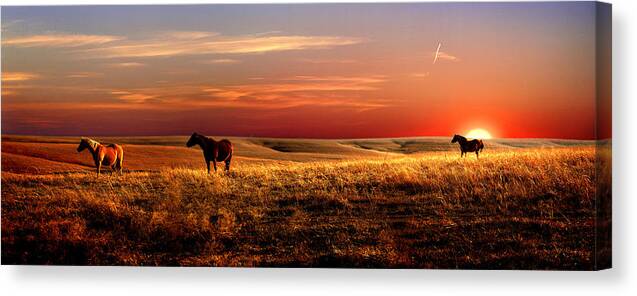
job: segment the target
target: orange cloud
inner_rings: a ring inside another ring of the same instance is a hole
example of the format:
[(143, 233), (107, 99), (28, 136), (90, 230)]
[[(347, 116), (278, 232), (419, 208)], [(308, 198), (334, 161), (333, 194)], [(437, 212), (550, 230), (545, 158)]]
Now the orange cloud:
[(111, 67), (126, 68), (142, 67), (146, 65), (144, 63), (134, 62), (121, 62), (123, 63), (119, 63), (107, 64)]
[(315, 81), (324, 82), (341, 83), (364, 84), (369, 84), (378, 83), (386, 81), (386, 76), (382, 75), (360, 76), (316, 76), (298, 75), (284, 80), (299, 81)]
[(2, 82), (6, 82), (21, 81), (30, 80), (38, 78), (39, 76), (38, 74), (25, 72), (2, 72)]
[(212, 59), (214, 60), (204, 61), (204, 63), (211, 64), (234, 64), (242, 62), (240, 60), (232, 59)]
[(360, 43), (364, 41), (360, 38), (333, 36), (285, 36), (251, 35), (231, 37), (219, 35), (215, 33), (197, 32), (170, 32), (159, 37), (143, 40), (129, 40), (115, 45), (85, 49), (77, 52), (87, 58), (111, 58), (134, 57), (153, 57), (204, 54), (241, 54), (310, 49), (324, 49)]
[(158, 103), (170, 104), (183, 102), (195, 98), (204, 96), (206, 93), (201, 89), (205, 86), (198, 85), (178, 84), (179, 85), (169, 84), (165, 82), (159, 84), (159, 86), (111, 90), (108, 92), (123, 103), (154, 103), (144, 105), (152, 105)]
[(364, 110), (386, 106), (388, 102), (378, 99), (372, 99), (359, 93), (378, 89), (376, 85), (385, 81), (384, 76), (361, 76), (355, 77), (333, 76), (296, 76), (271, 83), (262, 83), (221, 86), (211, 86), (192, 84), (167, 85), (163, 84), (159, 86), (120, 90), (111, 90), (109, 93), (124, 103), (132, 103), (172, 109), (200, 107), (258, 108), (267, 109), (275, 109), (295, 107), (307, 105), (318, 106), (341, 106)]
[(314, 64), (353, 64), (358, 63), (358, 61), (351, 59), (320, 59), (306, 58), (302, 58), (304, 59), (299, 59), (299, 61)]
[(41, 76), (35, 73), (23, 72), (2, 72), (1, 76), (2, 84), (2, 93), (1, 91), (2, 96), (8, 96), (17, 94), (21, 90), (26, 87), (20, 83), (35, 79), (37, 79)]
[(5, 87), (3, 87), (1, 92), (2, 96), (7, 96), (12, 95), (16, 93), (14, 90), (8, 89)]
[(165, 31), (167, 32), (162, 32), (160, 35), (161, 37), (179, 39), (184, 39), (191, 40), (198, 39), (215, 36), (219, 35), (220, 34), (216, 32), (196, 31)]
[(123, 101), (133, 103), (143, 103), (147, 101), (148, 100), (153, 99), (157, 96), (140, 93), (134, 93), (126, 91), (113, 91), (110, 93), (114, 95), (118, 98)]
[(334, 105), (368, 109), (386, 106), (385, 100), (375, 100), (365, 97), (364, 100), (358, 92), (365, 91), (370, 91), (378, 89), (377, 84), (385, 81), (384, 76), (368, 76), (354, 77), (332, 76), (296, 76), (277, 83), (249, 84), (221, 87), (214, 87), (202, 89), (218, 100), (209, 101), (210, 104), (222, 104), (228, 106), (272, 108), (286, 108), (307, 105)]
[(332, 93), (347, 91), (369, 91), (378, 89), (374, 84), (386, 81), (380, 76), (358, 77), (326, 76), (297, 76), (282, 80), (286, 82), (255, 84), (249, 84), (221, 87), (204, 88), (203, 91), (208, 92), (214, 97), (221, 98), (228, 100), (237, 100), (243, 97), (252, 97), (256, 100), (269, 101), (306, 95), (313, 92), (334, 92)]
[(90, 45), (99, 45), (124, 39), (123, 37), (107, 35), (93, 35), (71, 34), (58, 34), (54, 35), (36, 35), (11, 38), (2, 41), (2, 46), (28, 47), (78, 47)]
[[(68, 80), (68, 85), (40, 83), (21, 83), (27, 80), (23, 80), (19, 82), (13, 82), (5, 83), (3, 80), (2, 91), (2, 95), (12, 95), (32, 93), (37, 97), (42, 97), (42, 94), (45, 94), (44, 97), (51, 95), (56, 96), (64, 93), (66, 98), (78, 98), (75, 96), (81, 96), (86, 94), (97, 95), (110, 93), (111, 89), (106, 88), (80, 84), (75, 81)], [(88, 75), (89, 74), (72, 74), (65, 77), (70, 78), (80, 78), (84, 75)], [(52, 104), (61, 103), (58, 101), (52, 101)], [(76, 77), (68, 77), (70, 76), (78, 76)], [(2, 108), (6, 108), (4, 104)], [(100, 73), (94, 73), (97, 75)]]
[(102, 73), (92, 72), (75, 72), (77, 73), (73, 73), (66, 76), (68, 78), (88, 78), (95, 77), (103, 75)]
[(425, 78), (429, 76), (430, 74), (430, 72), (426, 72), (422, 73), (412, 73), (411, 76), (417, 78)]
[[(457, 62), (461, 60), (457, 57), (446, 52), (440, 51), (439, 53), (438, 51), (438, 55), (437, 59), (440, 60), (444, 60), (448, 61)], [(434, 51), (431, 55), (435, 57), (436, 53)]]
[[(99, 95), (103, 95), (107, 100), (96, 102), (74, 102), (64, 108), (79, 109), (96, 104), (104, 108), (113, 109), (128, 109), (132, 108), (181, 110), (204, 107), (248, 108), (261, 109), (277, 109), (304, 106), (336, 106), (350, 108), (356, 111), (360, 111), (387, 106), (390, 102), (380, 99), (370, 98), (368, 94), (362, 93), (379, 89), (379, 85), (387, 80), (384, 76), (377, 75), (357, 76), (313, 76), (303, 75), (290, 77), (273, 81), (261, 82), (257, 80), (253, 83), (234, 85), (176, 84), (166, 82), (147, 87), (135, 88), (113, 89), (75, 85), (71, 86), (18, 85), (14, 87), (3, 89), (3, 95), (12, 94), (25, 88), (32, 90), (40, 90), (63, 92), (89, 92)], [(96, 73), (90, 72), (79, 72), (68, 75), (74, 77), (89, 77)], [(13, 103), (10, 108), (22, 108), (26, 106), (21, 103)], [(20, 75), (12, 74), (12, 77), (20, 77), (25, 80), (30, 75)], [(63, 105), (68, 102), (59, 101), (51, 104)], [(78, 105), (73, 108), (72, 104)]]

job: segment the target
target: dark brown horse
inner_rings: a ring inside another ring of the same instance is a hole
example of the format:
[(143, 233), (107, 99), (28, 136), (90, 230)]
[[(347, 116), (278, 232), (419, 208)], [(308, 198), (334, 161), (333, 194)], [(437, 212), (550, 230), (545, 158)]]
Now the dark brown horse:
[(124, 157), (123, 148), (119, 145), (115, 144), (111, 144), (103, 145), (98, 142), (88, 138), (81, 138), (80, 144), (77, 148), (77, 152), (81, 152), (87, 148), (91, 153), (97, 170), (97, 176), (99, 176), (102, 165), (109, 166), (115, 171), (122, 172), (123, 166), (123, 155)]
[(205, 161), (207, 165), (208, 173), (210, 173), (210, 163), (212, 160), (214, 167), (215, 172), (217, 168), (216, 162), (225, 162), (225, 170), (229, 172), (233, 151), (233, 147), (232, 143), (228, 139), (224, 139), (218, 142), (211, 138), (199, 134), (194, 132), (186, 144), (187, 147), (191, 147), (195, 145), (199, 145), (203, 151)]
[(455, 143), (458, 142), (460, 147), (461, 153), (461, 157), (462, 157), (468, 152), (474, 152), (476, 153), (476, 157), (479, 158), (479, 152), (481, 152), (484, 147), (483, 141), (479, 139), (468, 140), (464, 137), (456, 134), (453, 138), (451, 142), (451, 143)]

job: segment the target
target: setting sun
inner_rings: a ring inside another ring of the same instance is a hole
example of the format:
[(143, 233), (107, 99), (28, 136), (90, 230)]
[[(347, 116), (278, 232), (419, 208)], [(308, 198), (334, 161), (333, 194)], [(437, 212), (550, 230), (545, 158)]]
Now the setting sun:
[(470, 130), (466, 135), (467, 138), (478, 139), (491, 139), (492, 137), (492, 135), (487, 131), (483, 129), (472, 129), (474, 130)]

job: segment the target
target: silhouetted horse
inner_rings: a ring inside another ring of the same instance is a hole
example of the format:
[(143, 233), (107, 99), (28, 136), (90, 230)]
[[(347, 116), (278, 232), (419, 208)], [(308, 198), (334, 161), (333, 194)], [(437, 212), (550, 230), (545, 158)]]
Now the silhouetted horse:
[(461, 153), (461, 157), (462, 157), (468, 152), (474, 152), (476, 153), (476, 157), (479, 158), (479, 153), (484, 147), (483, 141), (479, 139), (469, 140), (468, 140), (464, 137), (456, 134), (453, 138), (451, 142), (451, 143), (455, 143), (458, 142), (460, 147)]
[(82, 152), (83, 150), (88, 149), (91, 153), (95, 164), (97, 169), (97, 176), (99, 176), (102, 165), (109, 166), (114, 170), (121, 173), (123, 168), (123, 155), (124, 157), (123, 148), (119, 145), (115, 144), (111, 144), (103, 145), (98, 142), (88, 138), (81, 138), (80, 144), (77, 149), (78, 152)]
[(225, 170), (229, 172), (233, 151), (233, 147), (232, 143), (228, 139), (224, 139), (218, 142), (214, 140), (203, 135), (194, 132), (186, 144), (187, 147), (191, 147), (195, 145), (199, 145), (203, 151), (204, 157), (207, 165), (208, 173), (210, 173), (210, 163), (212, 160), (214, 167), (215, 172), (217, 168), (216, 161), (225, 162)]

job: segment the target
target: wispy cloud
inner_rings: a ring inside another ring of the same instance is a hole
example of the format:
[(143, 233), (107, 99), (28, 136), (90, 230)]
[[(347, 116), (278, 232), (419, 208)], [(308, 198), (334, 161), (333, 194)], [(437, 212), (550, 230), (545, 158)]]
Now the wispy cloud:
[(2, 96), (8, 96), (13, 95), (17, 92), (14, 90), (9, 88), (9, 89), (5, 87), (3, 87), (1, 93)]
[(278, 81), (273, 83), (248, 84), (220, 87), (212, 87), (203, 89), (216, 99), (208, 102), (214, 104), (222, 104), (228, 106), (236, 106), (270, 108), (286, 108), (307, 105), (319, 106), (334, 105), (362, 109), (376, 108), (385, 106), (385, 102), (381, 100), (376, 100), (361, 96), (359, 92), (377, 90), (377, 84), (385, 81), (384, 76), (358, 76), (354, 77), (336, 76), (296, 76)]
[[(385, 107), (396, 102), (376, 97), (369, 92), (380, 88), (380, 84), (386, 81), (384, 76), (370, 75), (368, 76), (296, 76), (274, 80), (250, 80), (255, 82), (237, 85), (211, 85), (192, 83), (153, 83), (152, 86), (133, 88), (111, 88), (76, 86), (64, 86), (18, 85), (14, 88), (3, 89), (3, 94), (14, 92), (31, 91), (49, 91), (53, 88), (58, 93), (89, 94), (102, 99), (95, 101), (67, 101), (66, 99), (49, 103), (57, 108), (66, 109), (98, 108), (107, 109), (190, 110), (198, 108), (212, 108), (219, 107), (228, 108), (272, 110), (305, 106), (331, 106), (349, 109), (356, 112)], [(32, 102), (15, 102), (2, 107), (26, 110), (35, 106), (42, 109), (42, 105), (36, 105)]]
[[(297, 76), (290, 78), (281, 80), (275, 83), (246, 84), (221, 87), (214, 87), (203, 89), (214, 97), (230, 100), (238, 100), (244, 97), (251, 97), (256, 100), (267, 101), (296, 97), (300, 95), (306, 95), (310, 93), (323, 92), (366, 91), (370, 91), (379, 89), (374, 84), (386, 81), (382, 78), (377, 76), (363, 77), (353, 77), (331, 76), (320, 77), (318, 76)], [(316, 101), (320, 102), (320, 99)]]
[(2, 82), (6, 82), (21, 81), (36, 79), (40, 77), (41, 76), (35, 73), (21, 72), (2, 72), (1, 76), (2, 78)]
[(160, 34), (156, 34), (161, 38), (171, 38), (178, 39), (193, 40), (205, 38), (220, 35), (220, 34), (216, 32), (198, 31), (165, 31)]
[(386, 81), (386, 76), (382, 75), (358, 76), (321, 76), (301, 75), (297, 75), (283, 80), (300, 81), (305, 81), (324, 82), (331, 85), (343, 83), (356, 84), (360, 85), (365, 84), (371, 84), (378, 83)]
[(240, 60), (234, 59), (214, 59), (212, 60), (208, 60), (203, 62), (203, 63), (210, 64), (236, 64), (241, 62)]
[(27, 72), (4, 72), (4, 70), (1, 74), (2, 86), (2, 96), (10, 96), (19, 94), (23, 90), (27, 88), (24, 82), (40, 78), (39, 74)]
[(167, 82), (161, 82), (163, 83), (158, 83), (153, 86), (136, 88), (114, 89), (109, 91), (110, 95), (111, 95), (122, 103), (129, 103), (149, 105), (164, 104), (172, 104), (173, 107), (191, 99), (195, 100), (206, 95), (206, 93), (202, 90), (205, 86), (194, 84), (170, 84)]
[(299, 61), (312, 64), (351, 64), (358, 63), (358, 61), (351, 59), (329, 59), (309, 58), (301, 58), (303, 59), (299, 59)]
[(69, 74), (65, 77), (70, 78), (89, 78), (101, 76), (103, 75), (102, 73), (94, 72), (76, 72), (74, 73)]
[(360, 93), (378, 89), (377, 84), (384, 82), (383, 76), (372, 76), (351, 77), (337, 76), (296, 76), (267, 83), (257, 83), (219, 86), (191, 84), (172, 84), (168, 85), (162, 84), (153, 87), (111, 90), (110, 94), (122, 103), (167, 108), (186, 108), (209, 107), (278, 109), (310, 105), (315, 106), (337, 106), (346, 107), (358, 110), (365, 110), (386, 106), (387, 102), (383, 100), (370, 98), (368, 94)]
[(276, 30), (270, 30), (272, 31), (267, 31), (254, 34), (254, 36), (262, 36), (275, 35), (279, 35), (283, 33), (282, 31)]
[(425, 78), (429, 76), (430, 76), (430, 72), (426, 72), (422, 73), (412, 73), (411, 76), (417, 78)]
[(433, 52), (432, 55), (433, 56), (435, 60), (433, 61), (438, 61), (442, 60), (446, 61), (457, 62), (461, 60), (456, 56), (455, 56), (443, 51), (438, 51), (436, 57), (436, 52)]
[(115, 96), (119, 99), (126, 102), (135, 103), (143, 103), (156, 98), (156, 97), (157, 96), (140, 93), (136, 93), (127, 91), (112, 91), (111, 94)]
[(50, 35), (34, 35), (9, 38), (2, 41), (2, 46), (27, 47), (79, 47), (91, 45), (100, 45), (124, 39), (123, 37), (108, 35), (93, 35), (71, 34), (54, 34)]
[(123, 62), (121, 63), (116, 63), (108, 64), (108, 66), (118, 68), (129, 68), (142, 67), (146, 65), (144, 63), (134, 62)]
[(215, 33), (197, 32), (170, 32), (170, 33), (147, 39), (121, 41), (116, 44), (100, 47), (78, 50), (78, 54), (88, 58), (157, 57), (203, 54), (245, 54), (295, 50), (318, 49), (324, 49), (347, 45), (357, 44), (363, 42), (362, 38), (336, 36), (288, 36), (278, 35), (274, 36), (268, 35), (224, 36)]
[(39, 81), (35, 81), (31, 82), (23, 79), (5, 83), (3, 80), (2, 91), (2, 95), (22, 95), (29, 94), (33, 95), (32, 98), (44, 101), (51, 101), (47, 104), (57, 105), (56, 104), (62, 103), (51, 97), (62, 97), (66, 100), (71, 101), (74, 97), (83, 101), (82, 96), (87, 94), (94, 95), (104, 94), (110, 92), (110, 89), (91, 85), (84, 85), (71, 81), (67, 85), (59, 84), (42, 83)]

